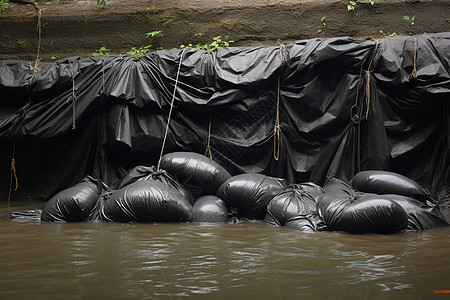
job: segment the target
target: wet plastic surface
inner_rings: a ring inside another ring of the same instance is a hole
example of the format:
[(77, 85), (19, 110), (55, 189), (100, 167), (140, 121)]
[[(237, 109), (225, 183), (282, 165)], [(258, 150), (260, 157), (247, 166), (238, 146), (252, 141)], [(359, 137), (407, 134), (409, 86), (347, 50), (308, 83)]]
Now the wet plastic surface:
[[(209, 150), (214, 162), (220, 165), (232, 176), (247, 173), (258, 173), (286, 180), (287, 184), (311, 181), (322, 186), (328, 178), (333, 177), (348, 181), (361, 170), (386, 170), (405, 175), (430, 190), (433, 197), (448, 190), (450, 175), (449, 143), (450, 129), (448, 100), (450, 95), (449, 55), (450, 33), (438, 33), (417, 36), (400, 36), (372, 42), (345, 37), (303, 40), (286, 45), (245, 49), (227, 48), (209, 53), (192, 49), (149, 52), (139, 61), (129, 56), (81, 58), (74, 57), (40, 65), (39, 70), (30, 68), (29, 61), (0, 61), (0, 171), (0, 197), (5, 200), (10, 192), (11, 156), (15, 158), (19, 189), (12, 194), (13, 198), (48, 201), (56, 193), (73, 186), (88, 174), (112, 187), (116, 186), (127, 172), (138, 165), (156, 165), (160, 154), (179, 63), (181, 67), (164, 153), (190, 152), (199, 154)], [(209, 173), (190, 187), (194, 190), (207, 189), (206, 193), (213, 194), (220, 181), (208, 182), (215, 177)], [(177, 178), (181, 184), (188, 183), (187, 178)], [(188, 176), (202, 173), (191, 171)]]
[(102, 187), (101, 182), (88, 176), (79, 183), (58, 193), (49, 200), (42, 209), (41, 220), (51, 222), (75, 222), (87, 220), (102, 192)]
[(196, 199), (195, 203), (192, 210), (192, 222), (216, 222), (227, 223), (229, 211), (227, 206), (224, 201), (217, 197), (212, 195), (207, 195)]
[(238, 217), (250, 219), (263, 219), (266, 214), (266, 208), (268, 204), (276, 194), (282, 190), (284, 186), (278, 179), (261, 174), (241, 174), (232, 177), (223, 183), (219, 188), (216, 195), (226, 203), (231, 208), (235, 209)]
[(141, 222), (145, 223), (156, 222), (187, 222), (191, 221), (192, 215), (192, 207), (188, 200), (180, 193), (169, 187), (163, 183), (153, 180), (147, 180), (143, 181), (138, 181), (126, 186), (123, 188), (114, 192), (105, 199), (100, 214), (100, 219), (104, 221), (119, 222)]

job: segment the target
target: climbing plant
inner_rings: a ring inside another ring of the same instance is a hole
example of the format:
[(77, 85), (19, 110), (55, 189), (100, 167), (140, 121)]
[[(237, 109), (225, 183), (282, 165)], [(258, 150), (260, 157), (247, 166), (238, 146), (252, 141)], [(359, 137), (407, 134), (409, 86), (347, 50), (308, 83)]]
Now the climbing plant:
[(6, 10), (8, 6), (8, 2), (5, 0), (0, 0), (0, 14), (1, 14)]
[[(347, 9), (350, 11), (355, 10), (355, 7), (358, 1), (349, 1), (347, 5)], [(370, 4), (373, 6), (375, 3), (375, 1), (370, 1)]]
[[(225, 47), (229, 47), (231, 43), (235, 42), (231, 40), (229, 40), (229, 35), (226, 35), (224, 39), (220, 36), (214, 37), (212, 42), (210, 43), (206, 43), (200, 42), (194, 45), (191, 43), (186, 46), (181, 44), (180, 48), (189, 47), (194, 48), (198, 50), (205, 50), (209, 53), (215, 51), (213, 50), (221, 49)], [(196, 34), (197, 37), (201, 37), (202, 34)]]

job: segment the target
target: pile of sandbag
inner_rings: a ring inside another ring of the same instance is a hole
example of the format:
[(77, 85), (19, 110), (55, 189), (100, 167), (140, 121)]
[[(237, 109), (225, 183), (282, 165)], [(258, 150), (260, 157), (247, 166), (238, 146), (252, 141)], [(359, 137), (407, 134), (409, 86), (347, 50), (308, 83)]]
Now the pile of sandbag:
[(377, 171), (363, 171), (355, 175), (350, 185), (334, 178), (329, 180), (324, 187), (324, 194), (317, 198), (317, 206), (319, 215), (323, 220), (328, 230), (336, 230), (357, 233), (373, 232), (378, 233), (391, 233), (406, 230), (422, 230), (445, 226), (449, 226), (438, 207), (421, 186), (407, 177), (391, 172), (375, 170)]
[(240, 174), (231, 176), (229, 172), (218, 163), (200, 154), (188, 152), (175, 152), (164, 155), (161, 159), (159, 170), (152, 166), (137, 166), (128, 172), (113, 189), (100, 181), (88, 176), (74, 186), (62, 191), (51, 198), (42, 209), (41, 220), (52, 222), (74, 222), (88, 220), (98, 220), (108, 222), (214, 222), (231, 223), (243, 221), (257, 221), (279, 226), (283, 226), (305, 232), (326, 231), (342, 231), (354, 233), (393, 233), (406, 230), (424, 230), (448, 225), (434, 201), (420, 185), (408, 178), (399, 174), (377, 170), (359, 172), (348, 184), (336, 178), (330, 178), (322, 188), (311, 182), (287, 185), (284, 180), (261, 174)]

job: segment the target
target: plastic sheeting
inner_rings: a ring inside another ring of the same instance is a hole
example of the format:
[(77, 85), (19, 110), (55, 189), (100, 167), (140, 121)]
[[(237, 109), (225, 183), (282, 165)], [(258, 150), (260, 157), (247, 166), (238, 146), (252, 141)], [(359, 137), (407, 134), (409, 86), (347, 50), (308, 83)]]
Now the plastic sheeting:
[[(303, 40), (286, 45), (245, 49), (227, 48), (209, 53), (192, 49), (149, 52), (139, 62), (129, 56), (101, 57), (81, 59), (74, 57), (40, 65), (33, 69), (28, 61), (0, 61), (0, 198), (5, 201), (12, 190), (12, 199), (47, 200), (60, 191), (72, 186), (87, 175), (100, 179), (110, 186), (114, 186), (136, 165), (156, 165), (160, 154), (178, 66), (182, 61), (164, 153), (186, 151), (209, 154), (232, 175), (244, 173), (259, 173), (284, 179), (289, 183), (312, 181), (322, 186), (328, 176), (348, 181), (360, 170), (379, 169), (397, 172), (419, 182), (435, 196), (444, 193), (450, 183), (449, 127), (450, 63), (450, 32), (416, 36), (403, 36), (374, 41), (357, 40), (346, 37)], [(12, 158), (14, 158), (18, 186), (10, 184)]]

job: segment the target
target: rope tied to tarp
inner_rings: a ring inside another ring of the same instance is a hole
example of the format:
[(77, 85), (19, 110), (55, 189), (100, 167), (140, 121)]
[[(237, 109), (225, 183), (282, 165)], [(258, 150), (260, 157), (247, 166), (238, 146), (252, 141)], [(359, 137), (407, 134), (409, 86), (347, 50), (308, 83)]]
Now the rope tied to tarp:
[[(273, 132), (274, 140), (274, 146), (273, 155), (275, 160), (277, 161), (279, 160), (280, 152), (281, 135), (280, 116), (280, 94), (281, 78), (280, 74), (278, 74), (277, 81), (277, 87), (276, 110), (276, 114), (274, 128)], [(288, 54), (285, 46), (280, 39), (278, 41), (280, 44), (280, 52), (283, 63), (286, 63)]]
[(409, 79), (415, 78), (416, 80), (417, 76), (417, 70), (416, 66), (417, 54), (417, 45), (418, 41), (417, 36), (414, 36), (414, 48), (413, 65), (413, 69), (410, 75), (409, 74)]
[(211, 130), (212, 122), (212, 111), (210, 114), (208, 130), (207, 143), (206, 150), (204, 155), (210, 157), (208, 158), (212, 159), (212, 155), (210, 145)]
[(10, 178), (9, 192), (8, 199), (8, 207), (10, 207), (10, 201), (12, 192), (13, 176), (15, 180), (15, 187), (14, 191), (17, 191), (18, 187), (18, 181), (16, 169), (15, 152), (16, 147), (16, 143), (14, 140), (13, 145), (12, 157), (11, 161)]
[(186, 49), (185, 47), (181, 53), (178, 68), (177, 74), (176, 76), (174, 88), (172, 96), (172, 100), (171, 100), (169, 112), (168, 119), (165, 132), (161, 149), (160, 155), (157, 166), (157, 171), (161, 170), (160, 169), (160, 165), (164, 150), (167, 137), (172, 113), (174, 104), (175, 96), (177, 88), (182, 62), (183, 56)]
[(76, 98), (77, 98), (75, 94), (75, 83), (74, 76), (72, 70), (73, 65), (74, 64), (70, 63), (70, 68), (69, 70), (71, 75), (72, 81), (72, 130), (75, 130), (76, 128)]
[(280, 76), (278, 76), (277, 85), (277, 92), (276, 111), (276, 115), (274, 129), (274, 154), (274, 158), (277, 162), (279, 160), (280, 150), (280, 133), (281, 129), (280, 124), (280, 116), (279, 118), (280, 109), (279, 105), (280, 99)]

